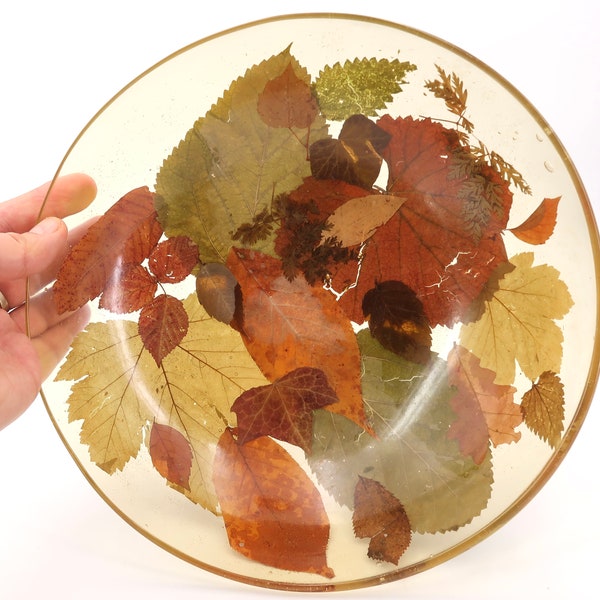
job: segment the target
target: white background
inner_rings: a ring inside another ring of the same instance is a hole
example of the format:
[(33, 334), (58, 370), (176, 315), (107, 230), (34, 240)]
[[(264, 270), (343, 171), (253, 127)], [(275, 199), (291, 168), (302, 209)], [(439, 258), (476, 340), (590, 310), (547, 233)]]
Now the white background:
[[(599, 6), (594, 0), (463, 2), (424, 0), (385, 2), (344, 1), (264, 2), (147, 1), (107, 0), (100, 2), (24, 0), (4, 4), (0, 14), (0, 199), (7, 199), (50, 179), (76, 135), (103, 104), (138, 74), (181, 47), (226, 28), (272, 15), (301, 12), (347, 12), (392, 20), (444, 38), (483, 60), (517, 87), (552, 126), (576, 164), (596, 212), (600, 214), (599, 142), (600, 138), (600, 46), (598, 42)], [(121, 599), (256, 598), (308, 597), (248, 587), (208, 574), (168, 554), (124, 523), (92, 490), (68, 455), (39, 401), (20, 419), (0, 433), (0, 598), (8, 600), (47, 598)], [(600, 523), (598, 501), (600, 406), (597, 399), (570, 453), (547, 485), (514, 519), (486, 540), (451, 561), (410, 578), (383, 586), (341, 593), (351, 599), (376, 598), (586, 598), (595, 597), (599, 563)]]

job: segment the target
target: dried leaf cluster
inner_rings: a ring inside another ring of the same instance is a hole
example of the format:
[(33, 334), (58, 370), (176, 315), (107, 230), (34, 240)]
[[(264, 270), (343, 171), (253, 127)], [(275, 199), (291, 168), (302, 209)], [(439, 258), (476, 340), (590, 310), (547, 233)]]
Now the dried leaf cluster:
[[(459, 76), (437, 67), (439, 79), (424, 84), (457, 120), (451, 128), (435, 118), (387, 115), (385, 109), (416, 66), (396, 60), (365, 58), (325, 67), (314, 81), (288, 49), (252, 67), (234, 82), (165, 160), (152, 191), (143, 187), (124, 194), (69, 253), (53, 288), (58, 311), (70, 311), (97, 297), (100, 308), (114, 314), (105, 322), (93, 322), (76, 340), (56, 378), (72, 382), (68, 419), (81, 423), (81, 442), (89, 446), (91, 460), (109, 474), (121, 469), (145, 447), (156, 470), (173, 489), (223, 518), (231, 548), (249, 558), (276, 568), (335, 577), (326, 557), (331, 525), (318, 486), (353, 511), (352, 527), (357, 538), (368, 538), (367, 557), (397, 565), (416, 533), (441, 533), (465, 526), (485, 509), (493, 491), (493, 446), (519, 442), (523, 424), (554, 448), (559, 444), (563, 426), (562, 333), (557, 323), (573, 304), (556, 268), (536, 263), (530, 250), (508, 257), (503, 237), (510, 232), (520, 244), (547, 243), (556, 225), (559, 199), (544, 199), (521, 225), (507, 229), (514, 189), (531, 193), (519, 172), (482, 143), (471, 143), (475, 125), (468, 119), (468, 91)], [(457, 326), (457, 342), (445, 357), (432, 349), (432, 331)], [(519, 402), (515, 382), (517, 367), (533, 384)], [(297, 446), (305, 455), (311, 472), (301, 467), (280, 442)], [(192, 284), (184, 300), (166, 286)], [(329, 121), (343, 122), (338, 137), (329, 134)], [(387, 183), (378, 183), (383, 165), (388, 171)]]

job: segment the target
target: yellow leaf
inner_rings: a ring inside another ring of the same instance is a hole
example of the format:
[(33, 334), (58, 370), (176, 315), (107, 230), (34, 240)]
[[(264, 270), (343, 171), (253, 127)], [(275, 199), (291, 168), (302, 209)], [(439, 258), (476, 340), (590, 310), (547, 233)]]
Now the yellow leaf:
[(238, 333), (226, 325), (208, 316), (193, 294), (183, 302), (190, 321), (187, 336), (158, 364), (144, 347), (135, 322), (118, 320), (92, 324), (76, 338), (66, 361), (57, 375), (57, 380), (74, 380), (69, 399), (69, 421), (82, 421), (80, 440), (89, 447), (91, 460), (109, 474), (121, 469), (138, 454), (142, 442), (143, 432), (154, 420), (171, 427), (185, 436), (191, 445), (193, 457), (187, 497), (212, 511), (217, 512), (217, 500), (212, 481), (212, 467), (216, 445), (227, 425), (235, 425), (235, 418), (230, 411), (231, 405), (240, 394), (250, 388), (268, 383), (248, 353)]
[(550, 372), (543, 372), (537, 383), (533, 383), (531, 389), (525, 393), (522, 399), (521, 406), (525, 422), (528, 428), (545, 441), (554, 449), (560, 441), (563, 429), (564, 411), (564, 387), (557, 374)]
[(573, 303), (566, 284), (560, 280), (558, 270), (547, 265), (532, 266), (534, 253), (522, 253), (512, 258), (510, 262), (513, 268), (497, 281), (497, 288), (489, 290), (483, 301), (483, 309), (480, 319), (463, 327), (460, 334), (461, 344), (478, 357), (483, 368), (490, 369), (496, 373), (495, 383), (511, 385), (515, 377), (515, 360), (519, 363), (520, 368), (529, 379), (535, 380), (545, 371), (559, 372), (562, 359), (562, 347), (563, 335), (555, 320), (560, 319), (569, 311)]

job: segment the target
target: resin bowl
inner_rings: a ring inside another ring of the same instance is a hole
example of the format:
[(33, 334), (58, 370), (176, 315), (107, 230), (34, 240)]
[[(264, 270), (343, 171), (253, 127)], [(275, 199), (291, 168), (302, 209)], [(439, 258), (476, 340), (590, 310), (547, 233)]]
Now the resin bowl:
[(64, 261), (53, 287), (54, 306), (62, 313), (90, 304), (92, 317), (42, 391), (49, 413), (70, 453), (94, 488), (121, 517), (162, 548), (204, 569), (249, 584), (291, 590), (331, 590), (373, 585), (419, 572), (458, 554), (498, 528), (526, 504), (554, 471), (582, 425), (597, 377), (597, 279), (598, 237), (588, 199), (573, 166), (550, 127), (522, 95), (490, 68), (448, 43), (403, 26), (367, 18), (329, 15), (293, 15), (254, 23), (199, 41), (162, 61), (127, 86), (96, 115), (73, 144), (56, 175), (85, 171), (97, 181), (98, 198), (72, 225), (99, 216)]

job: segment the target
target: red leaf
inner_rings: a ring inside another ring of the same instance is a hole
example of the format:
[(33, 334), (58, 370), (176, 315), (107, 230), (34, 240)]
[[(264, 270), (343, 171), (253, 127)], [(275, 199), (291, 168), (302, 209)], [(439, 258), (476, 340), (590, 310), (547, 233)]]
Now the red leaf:
[(238, 325), (246, 347), (266, 377), (272, 382), (300, 367), (313, 367), (324, 372), (330, 385), (336, 392), (340, 402), (331, 405), (327, 408), (343, 415), (368, 430), (362, 397), (360, 374), (361, 370), (360, 353), (351, 323), (340, 309), (333, 295), (320, 287), (312, 287), (300, 276), (290, 282), (283, 274), (281, 264), (278, 260), (259, 252), (233, 248), (228, 257), (228, 266), (240, 285), (243, 300), (242, 304), (243, 320)]
[(59, 313), (76, 310), (90, 300), (100, 295), (114, 271), (120, 264), (135, 263), (139, 264), (148, 256), (162, 235), (162, 230), (156, 218), (154, 207), (154, 196), (146, 186), (131, 191), (113, 205), (97, 222), (92, 225), (81, 239), (70, 251), (59, 270), (54, 288), (54, 302)]
[(162, 476), (173, 486), (189, 490), (189, 481), (192, 464), (192, 452), (189, 442), (181, 433), (172, 427), (154, 422), (151, 430), (149, 446), (149, 450), (153, 465)]
[(400, 558), (410, 544), (412, 535), (410, 523), (403, 506), (397, 498), (380, 483), (374, 480), (360, 476), (355, 489), (354, 501), (353, 524), (355, 535), (360, 538), (371, 538), (367, 555), (374, 560), (391, 562), (397, 565)]
[(458, 440), (463, 455), (470, 455), (478, 465), (482, 462), (487, 452), (489, 439), (496, 446), (503, 443), (517, 442), (522, 434), (514, 430), (522, 423), (521, 407), (513, 402), (516, 389), (508, 385), (499, 385), (494, 383), (496, 373), (480, 366), (479, 359), (467, 350), (459, 346), (455, 346), (448, 357), (449, 382), (458, 389), (451, 401), (451, 405), (458, 417), (449, 430), (449, 438)]
[(269, 385), (250, 389), (242, 394), (233, 404), (231, 410), (238, 415), (238, 442), (244, 444), (262, 436), (267, 435), (300, 446), (305, 452), (310, 453), (312, 442), (313, 411), (338, 401), (336, 394), (328, 384), (327, 379), (321, 370), (309, 367), (301, 367), (278, 379)]
[(151, 354), (159, 366), (162, 361), (183, 339), (187, 333), (189, 322), (187, 312), (179, 299), (162, 293), (142, 309), (139, 320), (139, 333), (145, 347)]
[(258, 113), (266, 124), (272, 127), (297, 128), (307, 129), (315, 119), (319, 111), (317, 103), (309, 85), (297, 76), (291, 64), (288, 65), (282, 74), (268, 82), (259, 96), (257, 106)]
[(520, 225), (509, 230), (518, 238), (523, 241), (532, 244), (537, 245), (545, 243), (553, 233), (556, 224), (558, 205), (561, 197), (551, 199), (545, 198), (534, 212)]
[(158, 244), (154, 249), (150, 255), (148, 265), (150, 270), (157, 278), (162, 283), (178, 283), (187, 277), (192, 271), (198, 262), (199, 258), (197, 245), (191, 239), (186, 236), (176, 236), (168, 239)]
[(139, 310), (152, 301), (156, 293), (157, 283), (154, 277), (142, 266), (138, 264), (128, 264), (116, 269), (105, 287), (99, 302), (100, 307), (116, 313), (128, 313)]
[(218, 441), (213, 472), (213, 480), (221, 508), (230, 545), (234, 550), (251, 559), (276, 568), (294, 571), (315, 573), (330, 578), (335, 575), (327, 565), (326, 555), (330, 526), (319, 492), (306, 474), (287, 452), (275, 441), (267, 437), (262, 437), (242, 445), (236, 442), (230, 430), (226, 430)]
[[(461, 197), (462, 180), (450, 172), (451, 156), (456, 144), (449, 130), (429, 120), (395, 119), (385, 116), (377, 124), (393, 136), (382, 153), (389, 166), (389, 192), (407, 196), (407, 200), (393, 217), (376, 231), (365, 249), (358, 285), (343, 296), (339, 301), (353, 321), (362, 322), (361, 299), (378, 281), (398, 280), (409, 286), (423, 304), (424, 311), (432, 327), (441, 324), (451, 326), (458, 321), (481, 291), (497, 265), (508, 260), (501, 233), (505, 229), (512, 197), (507, 184), (491, 169), (482, 168), (486, 178), (502, 191), (502, 215), (493, 212), (485, 229), (476, 241), (464, 217), (468, 199)], [(352, 278), (353, 264), (341, 269), (337, 277)]]

